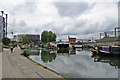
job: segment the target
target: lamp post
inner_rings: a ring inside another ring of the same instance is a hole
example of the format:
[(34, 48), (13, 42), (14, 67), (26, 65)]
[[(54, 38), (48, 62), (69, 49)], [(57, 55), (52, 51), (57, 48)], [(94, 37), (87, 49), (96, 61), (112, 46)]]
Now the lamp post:
[(6, 14), (6, 38), (7, 36), (7, 22), (8, 14)]
[(100, 40), (101, 38), (101, 32), (100, 34)]
[(116, 36), (116, 29), (118, 28), (115, 28), (115, 38)]
[(120, 26), (116, 26), (115, 31), (115, 37), (118, 39), (116, 40), (120, 40), (119, 38), (120, 36)]
[(3, 17), (4, 11), (0, 11), (2, 13), (2, 17)]

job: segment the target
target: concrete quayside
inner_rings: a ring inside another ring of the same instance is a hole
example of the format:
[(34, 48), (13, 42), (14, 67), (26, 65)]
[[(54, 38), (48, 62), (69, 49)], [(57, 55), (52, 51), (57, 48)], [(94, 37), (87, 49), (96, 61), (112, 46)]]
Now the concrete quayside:
[(2, 58), (2, 78), (59, 78), (63, 79), (64, 77), (62, 75), (55, 73), (55, 72), (45, 68), (43, 66), (39, 65), (36, 63), (31, 61), (25, 57), (19, 54), (21, 54), (21, 51), (19, 47), (16, 47), (13, 52), (12, 54), (9, 49), (3, 49)]

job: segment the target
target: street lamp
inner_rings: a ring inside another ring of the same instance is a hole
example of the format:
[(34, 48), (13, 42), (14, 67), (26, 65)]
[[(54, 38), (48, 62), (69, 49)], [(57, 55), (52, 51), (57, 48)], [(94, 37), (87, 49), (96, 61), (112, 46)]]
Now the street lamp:
[(2, 17), (3, 17), (4, 11), (0, 11), (2, 13)]
[(6, 38), (7, 36), (7, 22), (8, 14), (4, 14), (6, 15)]

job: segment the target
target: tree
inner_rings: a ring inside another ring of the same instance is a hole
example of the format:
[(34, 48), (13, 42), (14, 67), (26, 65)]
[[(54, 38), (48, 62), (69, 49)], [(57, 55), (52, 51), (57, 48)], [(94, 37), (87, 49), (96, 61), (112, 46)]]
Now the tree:
[(120, 41), (120, 36), (118, 36), (118, 41)]
[(43, 31), (41, 35), (41, 41), (45, 43), (49, 42), (56, 41), (56, 36), (57, 38), (56, 34), (51, 31)]
[(41, 41), (45, 43), (47, 43), (49, 40), (49, 36), (48, 31), (43, 31), (41, 35)]
[(49, 31), (49, 42), (51, 42), (53, 38), (53, 32), (51, 31)]
[(31, 41), (28, 36), (22, 36), (22, 43), (25, 44), (29, 44)]
[(57, 41), (56, 40), (57, 37), (55, 33), (53, 35), (53, 41)]
[(2, 43), (5, 45), (8, 45), (10, 43), (10, 39), (6, 37), (2, 39)]

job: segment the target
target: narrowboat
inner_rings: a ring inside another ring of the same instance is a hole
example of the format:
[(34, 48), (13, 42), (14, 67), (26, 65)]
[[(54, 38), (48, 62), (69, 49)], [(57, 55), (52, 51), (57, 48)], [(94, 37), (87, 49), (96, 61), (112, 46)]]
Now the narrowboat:
[(112, 52), (110, 52), (111, 50), (111, 46), (102, 46), (98, 48), (98, 53), (102, 55), (108, 55)]
[(94, 47), (92, 51), (91, 49), (92, 54), (98, 54), (98, 47)]
[(99, 46), (98, 49), (95, 49), (91, 51), (95, 54), (97, 54), (95, 53), (102, 55), (120, 55), (120, 46)]
[(78, 48), (83, 48), (83, 46), (81, 45), (75, 45), (74, 44), (73, 49)]

